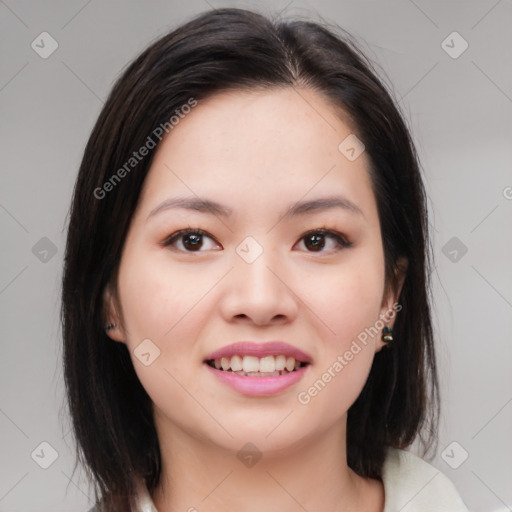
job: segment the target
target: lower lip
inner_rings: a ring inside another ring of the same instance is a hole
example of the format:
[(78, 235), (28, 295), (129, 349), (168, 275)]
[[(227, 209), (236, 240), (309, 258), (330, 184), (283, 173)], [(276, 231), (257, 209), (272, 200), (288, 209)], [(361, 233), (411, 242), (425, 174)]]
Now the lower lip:
[(304, 366), (290, 373), (278, 376), (270, 377), (256, 377), (240, 376), (228, 371), (217, 370), (205, 363), (206, 368), (210, 371), (222, 382), (226, 384), (239, 393), (249, 396), (269, 396), (274, 395), (288, 388), (300, 380), (303, 376), (309, 365)]

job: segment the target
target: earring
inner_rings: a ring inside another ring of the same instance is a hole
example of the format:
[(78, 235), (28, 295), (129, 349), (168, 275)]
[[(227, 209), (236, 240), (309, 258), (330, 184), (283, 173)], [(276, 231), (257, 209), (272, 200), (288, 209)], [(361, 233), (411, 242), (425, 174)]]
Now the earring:
[(117, 327), (117, 324), (109, 324), (105, 326), (105, 330), (109, 330), (113, 329)]
[(387, 346), (390, 342), (393, 342), (393, 331), (391, 327), (387, 326), (385, 326), (382, 331), (382, 333), (381, 340), (385, 342)]

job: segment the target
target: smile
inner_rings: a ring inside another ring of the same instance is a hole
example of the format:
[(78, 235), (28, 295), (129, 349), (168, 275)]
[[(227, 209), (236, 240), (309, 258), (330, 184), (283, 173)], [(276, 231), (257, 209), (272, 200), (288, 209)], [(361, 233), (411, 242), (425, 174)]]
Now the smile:
[[(250, 397), (267, 397), (276, 395), (291, 387), (299, 381), (309, 369), (311, 363), (296, 361), (293, 357), (277, 356), (267, 356), (260, 358), (253, 356), (235, 356), (228, 358), (212, 359), (205, 361), (205, 368), (222, 384), (240, 394)], [(235, 371), (231, 366), (242, 369)]]
[(234, 355), (231, 357), (225, 357), (207, 360), (206, 363), (213, 368), (240, 376), (255, 377), (276, 377), (292, 373), (309, 364), (295, 359), (294, 357), (283, 355), (259, 357), (248, 355)]

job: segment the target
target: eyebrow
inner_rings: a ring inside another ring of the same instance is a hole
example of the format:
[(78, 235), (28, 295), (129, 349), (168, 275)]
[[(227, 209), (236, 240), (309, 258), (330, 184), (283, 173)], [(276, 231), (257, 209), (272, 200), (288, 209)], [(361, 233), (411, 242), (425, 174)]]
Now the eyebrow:
[[(208, 213), (224, 218), (232, 216), (233, 210), (219, 203), (212, 200), (195, 197), (177, 197), (167, 199), (154, 208), (149, 214), (147, 219), (161, 212), (173, 209), (183, 209), (195, 211), (202, 213)], [(281, 219), (286, 217), (297, 216), (336, 208), (340, 208), (351, 213), (365, 217), (360, 208), (353, 202), (341, 196), (332, 196), (306, 201), (299, 201), (289, 206), (282, 214)]]

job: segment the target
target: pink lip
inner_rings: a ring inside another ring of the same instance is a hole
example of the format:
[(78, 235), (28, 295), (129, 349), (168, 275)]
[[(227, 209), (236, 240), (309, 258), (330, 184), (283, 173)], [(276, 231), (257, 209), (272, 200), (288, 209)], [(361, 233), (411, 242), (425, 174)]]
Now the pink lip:
[[(231, 357), (235, 355), (243, 356), (248, 355), (255, 356), (260, 358), (271, 355), (284, 355), (287, 357), (294, 357), (296, 361), (311, 363), (312, 361), (310, 356), (301, 350), (286, 343), (278, 341), (271, 341), (263, 343), (257, 343), (246, 341), (242, 341), (222, 348), (210, 354), (204, 361), (218, 359), (225, 357)], [(272, 379), (271, 377), (265, 377), (266, 381)], [(281, 376), (274, 379), (281, 379), (284, 377)], [(254, 379), (252, 376), (248, 378)]]
[(290, 373), (273, 377), (258, 377), (240, 376), (234, 373), (227, 371), (218, 370), (205, 363), (206, 368), (222, 382), (228, 385), (236, 391), (248, 396), (266, 396), (273, 395), (282, 391), (291, 386), (300, 380), (308, 369), (309, 365), (300, 368)]

